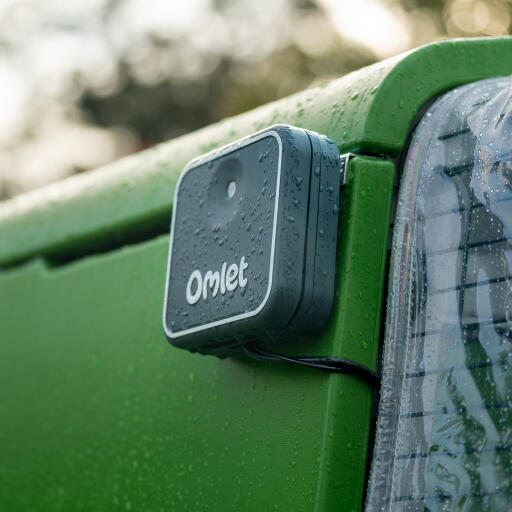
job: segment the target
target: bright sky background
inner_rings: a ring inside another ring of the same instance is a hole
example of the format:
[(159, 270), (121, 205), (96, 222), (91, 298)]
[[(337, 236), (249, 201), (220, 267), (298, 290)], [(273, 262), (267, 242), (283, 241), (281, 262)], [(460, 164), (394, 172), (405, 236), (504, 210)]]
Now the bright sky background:
[(410, 34), (406, 19), (398, 8), (393, 8), (382, 1), (372, 0), (319, 0), (320, 4), (328, 11), (332, 20), (340, 35), (364, 46), (380, 58), (385, 58), (406, 50), (410, 47), (411, 41)]

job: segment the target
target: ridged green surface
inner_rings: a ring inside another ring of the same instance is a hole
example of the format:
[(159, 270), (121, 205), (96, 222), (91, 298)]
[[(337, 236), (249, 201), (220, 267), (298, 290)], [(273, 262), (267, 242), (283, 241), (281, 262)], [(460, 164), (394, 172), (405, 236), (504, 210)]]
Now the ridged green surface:
[(512, 38), (488, 38), (436, 43), (368, 67), (327, 84), (267, 105), (125, 159), (105, 168), (70, 179), (64, 182), (0, 205), (0, 265), (26, 259), (37, 254), (86, 252), (94, 245), (101, 245), (107, 239), (128, 240), (135, 237), (144, 226), (163, 225), (169, 220), (174, 187), (178, 176), (187, 161), (196, 156), (276, 123), (285, 123), (308, 128), (327, 135), (339, 145), (341, 149), (374, 154), (396, 154), (403, 148), (411, 122), (421, 107), (434, 96), (453, 87), (487, 77), (512, 74)]
[[(0, 361), (0, 510), (195, 510), (288, 510), (360, 510), (365, 471), (371, 399), (370, 387), (355, 377), (256, 362), (244, 358), (220, 360), (212, 356), (194, 355), (168, 345), (162, 333), (161, 314), (168, 235), (151, 241), (102, 255), (82, 259), (63, 267), (47, 268), (41, 260), (0, 273), (0, 323), (2, 330)], [(291, 352), (341, 355), (374, 367), (376, 361), (394, 166), (390, 162), (358, 158), (350, 164), (350, 184), (342, 191), (341, 220), (343, 240), (338, 257), (338, 298), (330, 324), (321, 336), (302, 346), (280, 347)]]

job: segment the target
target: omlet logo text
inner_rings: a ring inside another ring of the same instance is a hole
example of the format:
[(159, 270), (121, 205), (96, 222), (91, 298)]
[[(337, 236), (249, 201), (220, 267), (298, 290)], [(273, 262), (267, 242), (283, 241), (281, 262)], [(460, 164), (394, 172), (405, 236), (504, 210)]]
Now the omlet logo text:
[(189, 277), (186, 289), (186, 299), (188, 303), (192, 305), (198, 302), (202, 296), (205, 301), (209, 290), (211, 291), (211, 296), (216, 297), (219, 291), (223, 295), (227, 292), (234, 291), (237, 287), (244, 288), (247, 284), (247, 278), (243, 275), (248, 266), (243, 255), (239, 264), (233, 263), (228, 268), (226, 262), (223, 263), (220, 271), (213, 272), (209, 270), (205, 273), (204, 277), (198, 269), (194, 270)]

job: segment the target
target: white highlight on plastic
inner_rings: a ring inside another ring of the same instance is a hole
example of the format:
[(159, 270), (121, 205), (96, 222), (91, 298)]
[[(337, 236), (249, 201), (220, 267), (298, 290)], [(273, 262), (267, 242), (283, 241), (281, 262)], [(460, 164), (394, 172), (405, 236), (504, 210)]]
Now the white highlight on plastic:
[(235, 195), (237, 186), (235, 181), (230, 181), (228, 184), (226, 191), (228, 198), (232, 198)]

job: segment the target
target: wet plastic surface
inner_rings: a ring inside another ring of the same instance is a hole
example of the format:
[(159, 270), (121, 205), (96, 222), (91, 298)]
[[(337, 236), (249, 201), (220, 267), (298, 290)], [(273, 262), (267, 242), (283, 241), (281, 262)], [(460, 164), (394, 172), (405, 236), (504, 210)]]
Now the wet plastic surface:
[[(371, 388), (356, 376), (334, 374), (261, 362), (242, 357), (221, 359), (178, 350), (168, 344), (161, 329), (161, 308), (169, 236), (78, 260), (60, 267), (49, 267), (41, 260), (0, 273), (0, 511), (6, 511), (217, 511), (361, 511), (372, 398)], [(395, 173), (393, 162), (357, 157), (349, 162), (349, 183), (341, 190), (340, 229), (345, 234), (337, 256), (335, 309), (326, 328), (305, 342), (292, 342), (286, 354), (323, 355), (346, 358), (376, 369), (391, 200)]]
[[(5, 203), (0, 209), (0, 323), (2, 327), (0, 367), (0, 510), (243, 510), (361, 510), (371, 406), (371, 389), (352, 376), (321, 374), (241, 359), (204, 357), (167, 347), (162, 334), (160, 316), (165, 260), (168, 243), (167, 231), (174, 187), (180, 171), (188, 160), (276, 123), (287, 123), (328, 135), (343, 152), (395, 155), (402, 151), (414, 116), (435, 95), (472, 81), (512, 73), (512, 38), (469, 39), (432, 44), (179, 138), (100, 169)], [(392, 161), (357, 157), (350, 160), (349, 181), (340, 194), (343, 239), (337, 265), (335, 310), (326, 329), (307, 344), (294, 344), (294, 354), (342, 356), (374, 368), (377, 353), (391, 201), (395, 170)]]
[(512, 82), (511, 78), (486, 80), (454, 90), (437, 101), (423, 119), (414, 134), (406, 162), (400, 193), (393, 244), (383, 378), (377, 435), (367, 510), (456, 510), (461, 511), (510, 510), (512, 503), (512, 331), (512, 150)]

